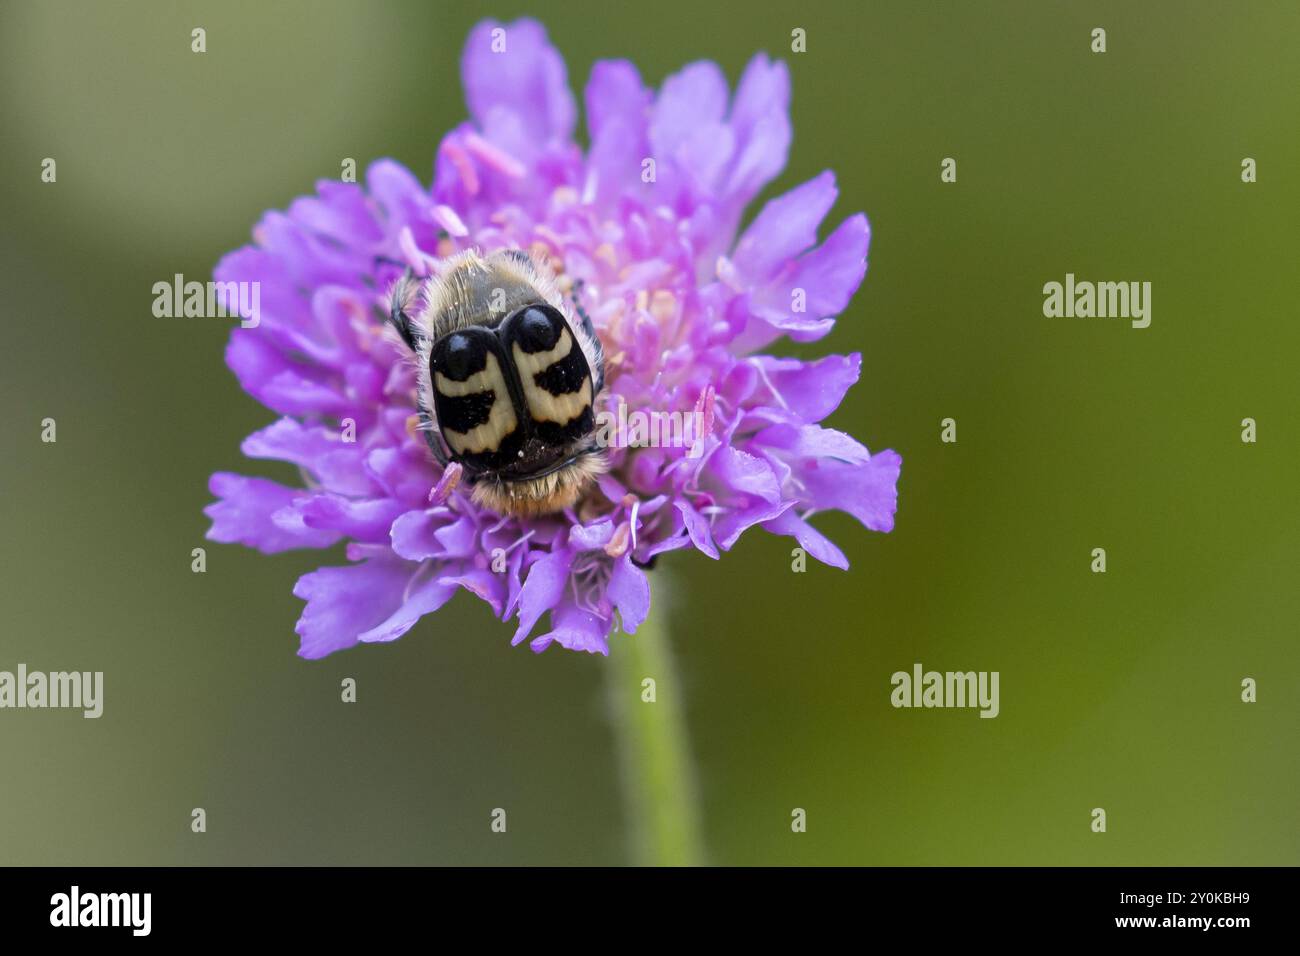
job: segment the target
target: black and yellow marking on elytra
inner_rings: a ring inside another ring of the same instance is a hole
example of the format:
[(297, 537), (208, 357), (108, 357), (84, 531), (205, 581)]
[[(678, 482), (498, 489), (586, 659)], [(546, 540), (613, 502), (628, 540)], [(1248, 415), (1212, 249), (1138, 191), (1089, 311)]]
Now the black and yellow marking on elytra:
[(444, 337), (434, 344), (430, 353), (430, 369), (433, 382), (434, 408), (439, 428), (450, 449), (457, 458), (476, 470), (504, 468), (517, 460), (526, 436), (519, 426), (518, 404), (513, 393), (508, 359), (496, 334), (490, 329), (479, 327), (460, 330)]
[[(442, 261), (422, 285), (410, 270), (390, 291), (389, 323), (396, 334), (389, 336), (419, 358), (417, 398), (420, 426), (434, 458), (445, 466), (453, 461), (462, 464), (476, 503), (504, 514), (544, 515), (572, 506), (608, 465), (605, 450), (594, 441), (594, 401), (604, 382), (604, 354), (592, 322), (573, 295), (574, 321), (561, 312), (561, 294), (554, 281), (527, 251), (512, 249), (484, 253), (469, 249)], [(420, 310), (410, 309), (422, 298)]]
[(494, 471), (523, 476), (542, 473), (564, 461), (571, 453), (570, 445), (581, 440), (594, 429), (593, 386), (589, 365), (565, 318), (549, 305), (533, 304), (515, 312), (497, 327), (475, 326), (456, 331), (435, 342), (429, 356), (438, 429), (455, 457), (474, 471)]
[(530, 423), (537, 436), (547, 443), (557, 445), (578, 440), (594, 428), (592, 375), (585, 357), (564, 317), (557, 310), (545, 305), (534, 305), (513, 314), (500, 327), (500, 337), (513, 363)]

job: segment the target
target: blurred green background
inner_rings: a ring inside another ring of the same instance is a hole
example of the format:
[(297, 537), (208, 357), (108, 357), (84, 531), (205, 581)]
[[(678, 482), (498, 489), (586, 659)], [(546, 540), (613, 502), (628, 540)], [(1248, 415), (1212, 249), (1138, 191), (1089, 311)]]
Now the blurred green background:
[[(295, 578), (341, 553), (269, 556), (203, 541), (210, 472), (290, 473), (240, 459), (239, 440), (275, 417), (241, 392), (222, 360), (227, 322), (152, 317), (152, 284), (178, 273), (204, 279), (261, 215), (337, 175), (341, 158), (397, 157), (427, 182), (438, 138), (465, 115), (457, 65), (467, 29), (481, 17), (539, 16), (564, 55), (578, 92), (596, 58), (629, 57), (652, 84), (694, 59), (716, 59), (733, 81), (757, 49), (790, 62), (795, 132), (789, 166), (764, 199), (833, 167), (842, 190), (832, 221), (864, 209), (874, 226), (868, 279), (829, 339), (785, 354), (863, 351), (864, 376), (830, 424), (904, 457), (896, 531), (874, 535), (840, 514), (817, 519), (848, 554), (853, 569), (790, 573), (790, 541), (753, 531), (722, 561), (671, 555), (681, 687), (697, 757), (709, 860), (729, 864), (1298, 864), (1300, 615), (1297, 214), (1300, 204), (1300, 10), (1294, 3), (653, 3), (4, 3), (0, 8), (3, 222), (0, 226), (3, 590), (0, 668), (104, 670), (106, 713), (0, 711), (0, 864), (621, 863), (628, 857), (599, 657), (509, 647), (511, 630), (466, 594), (398, 641), (307, 663), (297, 658)], [(935, 670), (1000, 670), (1002, 714), (891, 708), (889, 675), (918, 661)], [(1152, 281), (1153, 324), (1043, 318), (1041, 285), (1069, 273), (1090, 279)], [(491, 808), (509, 810), (509, 833), (490, 833)], [(1092, 548), (1108, 549), (1108, 574), (1089, 573)], [(341, 678), (358, 680), (358, 703), (339, 703)], [(190, 573), (194, 546), (208, 546), (208, 573)], [(58, 444), (39, 442), (43, 417), (58, 419)], [(1107, 809), (1108, 833), (1090, 833), (1090, 808)], [(959, 443), (939, 443), (943, 417), (957, 419)], [(958, 159), (958, 183), (939, 183), (944, 156)], [(1258, 419), (1258, 444), (1239, 441), (1244, 416)], [(1259, 681), (1259, 703), (1239, 701), (1244, 676)], [(1089, 52), (1094, 26), (1108, 29), (1108, 53)], [(192, 27), (207, 29), (208, 53), (190, 53)], [(1258, 184), (1239, 181), (1244, 156), (1258, 160)], [(791, 808), (807, 809), (808, 833), (790, 832)], [(57, 185), (39, 181), (45, 156), (58, 159)], [(789, 54), (792, 28), (807, 30), (807, 53)], [(194, 806), (208, 810), (208, 833), (190, 833)]]

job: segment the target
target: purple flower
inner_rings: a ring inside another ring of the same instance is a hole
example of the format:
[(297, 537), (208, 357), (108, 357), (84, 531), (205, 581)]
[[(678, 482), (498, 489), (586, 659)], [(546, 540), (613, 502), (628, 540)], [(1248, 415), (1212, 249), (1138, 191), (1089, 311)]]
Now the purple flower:
[[(819, 425), (859, 377), (860, 355), (828, 356), (812, 363), (755, 353), (784, 336), (803, 343), (826, 335), (864, 277), (870, 228), (863, 214), (848, 217), (818, 243), (818, 229), (837, 196), (829, 171), (768, 203), (743, 233), (735, 235), (745, 205), (784, 167), (790, 140), (788, 70), (760, 54), (750, 62), (733, 97), (715, 63), (691, 64), (652, 92), (627, 61), (596, 64), (584, 96), (590, 147), (585, 155), (573, 141), (577, 110), (563, 61), (538, 23), (524, 19), (505, 27), (506, 50), (493, 53), (493, 21), (472, 31), (461, 64), (471, 118), (441, 141), (431, 189), (392, 160), (373, 163), (363, 185), (322, 180), (316, 194), (263, 217), (253, 243), (224, 257), (214, 272), (218, 282), (260, 282), (260, 325), (233, 329), (226, 360), (247, 392), (282, 417), (243, 442), (245, 456), (293, 462), (302, 471), (304, 488), (226, 473), (212, 475), (209, 538), (272, 552), (346, 542), (347, 566), (321, 568), (299, 579), (301, 656), (314, 659), (361, 642), (395, 640), (463, 587), (484, 600), (502, 620), (518, 618), (513, 641), (605, 653), (616, 611), (625, 632), (634, 632), (648, 613), (652, 587), (644, 568), (658, 553), (688, 547), (716, 559), (754, 525), (793, 538), (816, 559), (844, 569), (845, 555), (806, 520), (813, 512), (839, 508), (878, 532), (892, 529), (900, 457), (890, 450), (872, 454), (852, 437)], [(433, 262), (463, 249), (523, 248), (544, 257), (594, 322), (608, 358), (602, 411), (680, 413), (698, 426), (691, 441), (645, 448), (621, 432), (610, 455), (611, 469), (575, 509), (524, 520), (478, 509), (432, 459), (415, 423), (414, 376), (383, 331), (388, 291), (407, 265), (425, 275)], [(548, 613), (549, 629), (531, 636)]]

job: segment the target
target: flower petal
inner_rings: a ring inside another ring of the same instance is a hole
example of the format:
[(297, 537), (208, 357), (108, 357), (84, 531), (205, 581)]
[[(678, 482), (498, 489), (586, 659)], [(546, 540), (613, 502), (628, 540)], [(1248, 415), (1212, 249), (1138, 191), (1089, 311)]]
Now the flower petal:
[(454, 595), (457, 587), (443, 579), (428, 579), (411, 589), (399, 607), (383, 622), (356, 636), (359, 642), (389, 642), (402, 636), (414, 626), (422, 616), (436, 611)]
[(552, 630), (534, 639), (530, 644), (532, 650), (539, 653), (547, 648), (553, 641), (568, 649), (608, 655), (607, 639), (611, 622), (567, 602), (556, 609), (552, 615), (554, 625)]
[(490, 606), (496, 615), (500, 617), (507, 594), (507, 589), (504, 575), (477, 568), (439, 578), (440, 583), (465, 588)]
[(327, 490), (343, 494), (363, 495), (372, 493), (377, 489), (364, 471), (363, 451), (355, 444), (343, 442), (339, 431), (321, 426), (307, 426), (294, 419), (285, 417), (246, 438), (241, 445), (241, 451), (249, 458), (272, 459), (291, 462), (308, 471), (319, 480)]
[(607, 591), (608, 596), (619, 612), (623, 630), (630, 634), (634, 633), (644, 620), (649, 611), (651, 595), (649, 582), (645, 573), (630, 560), (627, 554), (615, 561)]
[(213, 522), (206, 535), (207, 539), (225, 543), (239, 543), (267, 554), (298, 548), (325, 548), (337, 542), (342, 535), (333, 530), (302, 527), (298, 530), (282, 528), (272, 520), (272, 515), (291, 504), (302, 492), (265, 479), (251, 478), (229, 473), (215, 473), (209, 481), (209, 490), (220, 499), (203, 510)]
[(754, 444), (764, 449), (771, 449), (788, 460), (799, 459), (831, 459), (855, 463), (867, 462), (871, 457), (867, 449), (846, 433), (814, 425), (793, 426), (786, 423), (765, 428), (754, 436)]
[(816, 462), (801, 471), (800, 478), (806, 489), (806, 503), (819, 510), (833, 508), (851, 513), (870, 530), (887, 532), (892, 530), (897, 504), (897, 482), (901, 467), (901, 457), (890, 449), (875, 454), (865, 463), (850, 464), (836, 461)]
[(834, 203), (838, 193), (833, 172), (825, 171), (815, 178), (768, 202), (741, 236), (731, 257), (738, 274), (750, 283), (762, 284), (773, 277), (785, 263), (816, 245), (818, 228)]
[(788, 69), (784, 62), (771, 60), (761, 53), (753, 57), (742, 75), (730, 113), (730, 121), (736, 137), (735, 155), (726, 189), (735, 203), (747, 203), (785, 167), (791, 138), (791, 128), (789, 116), (790, 84)]
[(692, 142), (702, 128), (719, 124), (723, 120), (727, 105), (728, 91), (726, 79), (718, 65), (710, 61), (700, 61), (689, 65), (666, 79), (652, 108), (649, 128), (650, 138), (657, 156), (672, 156), (685, 144)]
[(301, 638), (299, 653), (303, 658), (316, 659), (356, 644), (362, 635), (381, 629), (402, 609), (404, 592), (416, 567), (407, 562), (390, 559), (374, 558), (360, 563), (341, 567), (324, 567), (301, 577), (294, 588), (294, 595), (308, 602), (294, 628)]
[(528, 572), (519, 595), (519, 625), (511, 643), (516, 645), (526, 638), (542, 614), (555, 607), (564, 593), (564, 588), (568, 581), (573, 555), (569, 550), (560, 550), (549, 553), (532, 565)]
[(353, 499), (338, 495), (326, 493), (313, 495), (298, 503), (298, 509), (308, 527), (336, 531), (358, 541), (375, 542), (388, 541), (393, 522), (408, 510), (404, 505), (389, 498)]
[(614, 531), (614, 522), (607, 518), (588, 525), (575, 524), (570, 530), (568, 539), (571, 547), (579, 551), (588, 551), (602, 548), (611, 541)]
[(415, 509), (398, 516), (392, 523), (390, 530), (392, 549), (398, 556), (408, 560), (421, 561), (436, 557), (440, 559), (444, 556), (444, 545), (435, 536), (437, 531), (444, 526), (450, 518), (450, 511), (444, 507), (426, 509)]
[(719, 559), (720, 555), (714, 542), (708, 521), (687, 500), (679, 500), (674, 502), (674, 506), (681, 515), (684, 526), (688, 533), (691, 541), (698, 550), (715, 560)]
[(713, 521), (712, 533), (717, 546), (724, 551), (730, 549), (747, 528), (778, 516), (794, 503), (781, 500), (780, 484), (769, 463), (758, 457), (726, 445), (718, 449), (711, 459), (707, 468), (711, 484), (719, 487), (722, 510)]
[(836, 545), (801, 518), (792, 509), (763, 524), (764, 529), (776, 534), (793, 536), (806, 551), (822, 563), (841, 569), (847, 569), (849, 565), (846, 557)]
[(595, 64), (585, 94), (588, 127), (591, 139), (584, 192), (592, 201), (603, 202), (636, 191), (646, 192), (650, 187), (642, 181), (642, 162), (651, 155), (647, 137), (647, 116), (652, 94), (643, 87), (635, 66), (625, 61), (603, 61)]
[(804, 422), (819, 422), (838, 408), (848, 389), (859, 380), (861, 367), (861, 356), (857, 352), (846, 356), (831, 355), (810, 364), (793, 359), (757, 356), (750, 360), (762, 369), (765, 386), (753, 400), (769, 405), (777, 404)]
[(481, 129), (492, 124), (494, 114), (504, 113), (518, 121), (522, 141), (500, 144), (509, 148), (529, 147), (555, 140), (568, 141), (572, 137), (577, 107), (567, 83), (567, 72), (563, 58), (550, 44), (545, 28), (535, 20), (521, 19), (507, 25), (491, 20), (481, 22), (471, 31), (462, 56), (462, 79), (471, 116)]
[(241, 387), (265, 406), (281, 414), (306, 416), (321, 415), (336, 417), (346, 414), (353, 404), (341, 394), (336, 384), (327, 373), (320, 369), (290, 360), (264, 337), (258, 335), (259, 329), (234, 329), (226, 351), (226, 362), (239, 380)]
[(638, 70), (631, 62), (624, 60), (612, 61), (599, 61), (594, 64), (584, 95), (587, 127), (593, 143), (599, 139), (610, 123), (644, 125), (648, 108), (654, 95), (643, 86)]

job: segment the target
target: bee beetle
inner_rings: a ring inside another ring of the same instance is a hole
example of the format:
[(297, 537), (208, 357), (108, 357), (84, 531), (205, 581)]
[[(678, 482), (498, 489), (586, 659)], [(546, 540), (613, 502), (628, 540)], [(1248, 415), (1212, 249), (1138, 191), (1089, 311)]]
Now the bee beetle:
[[(389, 321), (417, 364), (419, 426), (435, 458), (442, 464), (459, 463), (474, 502), (502, 514), (529, 516), (554, 512), (575, 505), (592, 481), (607, 469), (605, 449), (597, 443), (593, 405), (604, 384), (604, 355), (589, 318), (581, 310), (579, 322), (566, 315), (560, 292), (526, 252), (506, 249), (483, 255), (471, 250), (446, 259), (437, 275), (418, 281), (409, 271), (391, 290)], [(421, 291), (422, 307), (409, 314), (408, 309)]]

